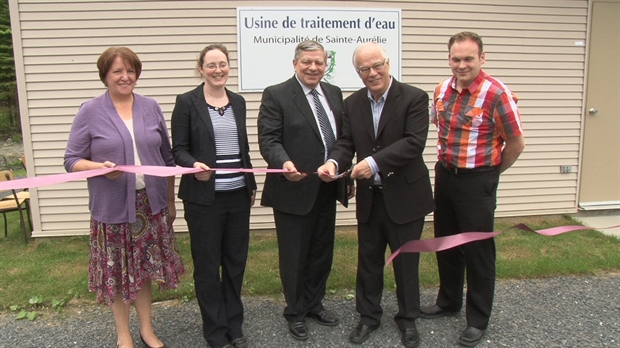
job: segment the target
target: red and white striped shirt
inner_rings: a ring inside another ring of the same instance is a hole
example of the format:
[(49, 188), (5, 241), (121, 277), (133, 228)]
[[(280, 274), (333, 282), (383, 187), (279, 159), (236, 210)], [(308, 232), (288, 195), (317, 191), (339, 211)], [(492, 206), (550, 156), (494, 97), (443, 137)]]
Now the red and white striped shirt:
[(500, 81), (481, 70), (477, 77), (468, 88), (464, 89), (459, 93), (456, 88), (456, 80), (454, 76), (445, 80), (436, 87), (431, 110), (431, 121), (437, 126), (438, 134), (438, 159), (449, 166), (459, 168), (474, 168), (484, 166), (496, 166), (500, 164), (502, 148), (505, 140), (522, 134), (522, 127), (521, 120), (517, 105), (517, 97)]

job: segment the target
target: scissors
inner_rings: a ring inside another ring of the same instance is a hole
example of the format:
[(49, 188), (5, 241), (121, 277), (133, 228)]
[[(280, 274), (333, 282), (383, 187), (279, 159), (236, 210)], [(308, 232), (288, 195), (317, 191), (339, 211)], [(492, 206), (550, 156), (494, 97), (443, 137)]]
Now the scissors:
[(343, 178), (344, 177), (348, 177), (351, 173), (353, 168), (352, 167), (347, 170), (339, 174), (332, 176), (332, 178), (337, 179)]

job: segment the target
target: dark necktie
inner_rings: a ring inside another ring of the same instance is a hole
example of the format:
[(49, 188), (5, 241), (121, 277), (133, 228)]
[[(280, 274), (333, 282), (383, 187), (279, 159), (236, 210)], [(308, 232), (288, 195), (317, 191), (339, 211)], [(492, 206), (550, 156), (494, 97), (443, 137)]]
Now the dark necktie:
[(313, 96), (314, 100), (315, 107), (321, 130), (324, 140), (328, 156), (336, 141), (329, 119), (325, 110), (322, 104), (319, 99), (317, 90), (313, 89), (311, 92)]

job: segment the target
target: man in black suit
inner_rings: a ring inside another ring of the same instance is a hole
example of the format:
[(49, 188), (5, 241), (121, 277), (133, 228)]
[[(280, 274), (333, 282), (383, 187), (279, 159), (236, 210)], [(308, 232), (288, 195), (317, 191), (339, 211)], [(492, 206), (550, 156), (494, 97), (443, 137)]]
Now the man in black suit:
[[(382, 311), (380, 303), (383, 289), (383, 273), (386, 245), (393, 251), (408, 241), (420, 239), (426, 215), (434, 209), (429, 173), (422, 156), (428, 134), (428, 95), (422, 90), (396, 81), (390, 74), (390, 61), (382, 47), (371, 42), (358, 47), (354, 53), (354, 66), (366, 87), (354, 93), (345, 100), (345, 110), (342, 132), (327, 162), (317, 170), (324, 181), (332, 181), (336, 173), (348, 167), (357, 152), (357, 163), (350, 174), (352, 179), (357, 179), (356, 215), (358, 222), (358, 263), (356, 293), (356, 308), (362, 318), (349, 336), (350, 342), (359, 343), (366, 341), (372, 331), (379, 327)], [(401, 341), (405, 347), (415, 347), (420, 343), (415, 321), (420, 316), (419, 282), (418, 271), (419, 253), (406, 253), (398, 256), (394, 261), (397, 300), (399, 309), (394, 319), (401, 332)]]
[(304, 41), (296, 47), (293, 63), (295, 75), (285, 82), (266, 88), (263, 93), (258, 118), (258, 127), (260, 151), (269, 168), (283, 169), (289, 171), (282, 175), (267, 175), (262, 194), (261, 205), (273, 207), (279, 251), (280, 275), (286, 302), (283, 314), (288, 323), (290, 335), (298, 340), (305, 340), (309, 337), (305, 321), (306, 316), (316, 319), (319, 324), (331, 326), (338, 324), (338, 317), (322, 305), (327, 280), (332, 266), (338, 182), (325, 183), (315, 175), (308, 175), (325, 161), (339, 133), (342, 123), (343, 103), (341, 90), (337, 87), (321, 81), (326, 69), (326, 53), (322, 45), (314, 41)]

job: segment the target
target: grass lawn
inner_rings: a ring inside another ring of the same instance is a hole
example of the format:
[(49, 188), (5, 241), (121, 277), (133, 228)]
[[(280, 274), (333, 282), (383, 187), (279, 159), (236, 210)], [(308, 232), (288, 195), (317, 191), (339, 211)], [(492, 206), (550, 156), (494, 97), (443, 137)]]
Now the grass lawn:
[[(11, 225), (8, 238), (0, 237), (0, 312), (8, 311), (11, 306), (23, 308), (50, 308), (54, 302), (65, 301), (70, 307), (86, 303), (95, 303), (95, 296), (87, 291), (88, 269), (88, 236), (57, 238), (31, 241), (25, 246), (17, 216), (9, 214), (10, 221), (16, 221)], [(497, 251), (497, 274), (499, 279), (535, 278), (563, 275), (580, 275), (620, 271), (620, 240), (595, 231), (578, 231), (552, 237), (546, 237), (514, 229), (506, 230), (511, 226), (523, 222), (535, 229), (578, 224), (569, 217), (557, 216), (497, 219), (496, 230), (505, 232), (496, 237)], [(250, 250), (243, 291), (246, 296), (256, 295), (279, 296), (281, 289), (279, 277), (276, 239), (274, 233), (251, 233)], [(340, 228), (337, 234), (332, 272), (328, 282), (328, 295), (349, 298), (354, 294), (357, 257), (356, 228)], [(176, 299), (186, 300), (194, 297), (189, 235), (178, 233), (178, 242), (187, 272), (183, 277), (180, 288), (175, 291), (160, 292), (154, 289), (154, 300)], [(439, 284), (434, 253), (422, 253), (420, 271), (421, 284), (425, 287), (435, 287)], [(391, 265), (385, 273), (385, 288), (393, 290), (395, 286)], [(425, 228), (423, 239), (433, 238), (432, 227)], [(33, 305), (28, 302), (37, 295), (39, 303)]]

